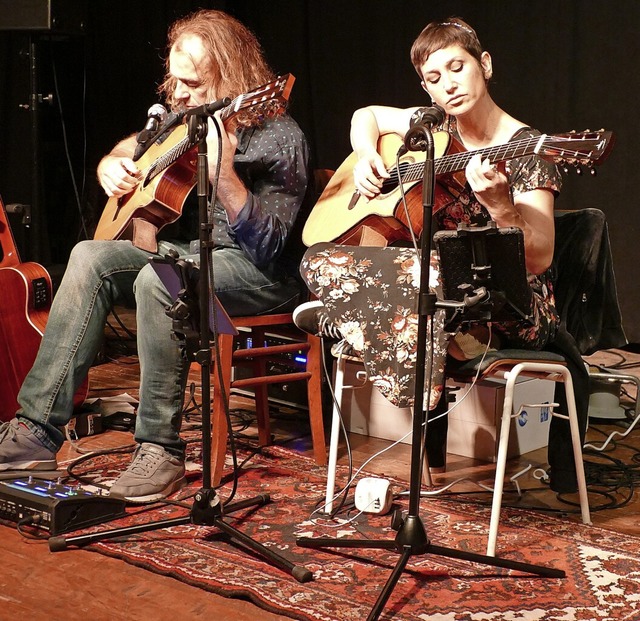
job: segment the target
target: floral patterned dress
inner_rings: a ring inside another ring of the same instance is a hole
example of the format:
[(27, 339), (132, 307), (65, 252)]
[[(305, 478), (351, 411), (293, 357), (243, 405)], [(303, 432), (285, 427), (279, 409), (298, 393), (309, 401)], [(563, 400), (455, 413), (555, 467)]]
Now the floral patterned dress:
[[(370, 380), (391, 403), (399, 407), (412, 406), (415, 392), (415, 366), (417, 355), (418, 299), (420, 276), (419, 254), (412, 248), (347, 246), (321, 242), (309, 248), (303, 257), (300, 272), (308, 287), (324, 304), (331, 321), (337, 325), (344, 338), (364, 362)], [(507, 321), (493, 326), (501, 334), (503, 345), (517, 348), (540, 349), (554, 337), (558, 321), (550, 279), (546, 273), (538, 276), (527, 275), (533, 294), (533, 310), (531, 319)], [(426, 361), (432, 363), (430, 375), (427, 368), (425, 384), (425, 402), (431, 410), (437, 404), (444, 387), (448, 343), (453, 334), (444, 331), (445, 313), (442, 309), (436, 311), (428, 327)], [(505, 164), (505, 173), (509, 181), (512, 196), (541, 187), (558, 193), (561, 183), (557, 168), (536, 156), (512, 159)], [(451, 200), (434, 214), (434, 230), (456, 229), (458, 225), (481, 226), (490, 222), (490, 216), (484, 207), (478, 203), (468, 185), (450, 196)], [(438, 256), (431, 252), (429, 287), (442, 300)], [(540, 135), (534, 130), (526, 128), (517, 132), (512, 139)], [(451, 124), (448, 129), (455, 138), (455, 128)]]

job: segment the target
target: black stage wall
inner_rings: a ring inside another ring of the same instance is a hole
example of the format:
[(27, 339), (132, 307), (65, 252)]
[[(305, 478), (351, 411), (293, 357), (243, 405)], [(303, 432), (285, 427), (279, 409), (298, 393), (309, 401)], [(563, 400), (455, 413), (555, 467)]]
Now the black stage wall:
[[(136, 2), (120, 0), (57, 0), (52, 6), (73, 24), (78, 18), (83, 26), (37, 33), (18, 31), (0, 14), (0, 191), (6, 203), (30, 203), (34, 194), (32, 117), (21, 105), (30, 101), (32, 67), (27, 53), (30, 41), (38, 49), (38, 91), (44, 98), (37, 115), (43, 185), (40, 214), (35, 214), (35, 225), (26, 230), (14, 215), (14, 227), (25, 258), (35, 258), (45, 263), (64, 263), (72, 244), (85, 235), (79, 225), (81, 212), (90, 232), (105, 201), (95, 181), (95, 167), (100, 157), (120, 138), (143, 127), (148, 107), (156, 101), (155, 88), (161, 78), (166, 28), (173, 19), (197, 8), (221, 8), (237, 16), (257, 33), (275, 70), (297, 76), (290, 109), (310, 137), (316, 166), (335, 169), (350, 152), (348, 137), (350, 117), (355, 108), (371, 103), (405, 106), (427, 103), (408, 57), (411, 42), (428, 21), (456, 15), (470, 21), (494, 59), (493, 96), (508, 112), (545, 132), (604, 128), (616, 131), (617, 139), (612, 155), (595, 176), (568, 174), (556, 206), (561, 209), (600, 207), (608, 216), (624, 324), (630, 341), (640, 343), (640, 299), (635, 270), (640, 262), (640, 217), (636, 186), (638, 165), (631, 151), (640, 137), (638, 114), (638, 59), (640, 55), (640, 3), (634, 0), (605, 3), (592, 0), (543, 0), (513, 1), (483, 0), (320, 0), (239, 0), (223, 2), (175, 0)], [(10, 6), (39, 4), (38, 0), (13, 0)]]

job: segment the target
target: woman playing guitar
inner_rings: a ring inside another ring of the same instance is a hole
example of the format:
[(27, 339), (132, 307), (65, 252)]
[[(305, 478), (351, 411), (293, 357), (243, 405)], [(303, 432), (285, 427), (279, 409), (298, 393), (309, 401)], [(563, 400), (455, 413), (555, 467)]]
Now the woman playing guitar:
[[(554, 240), (554, 200), (562, 185), (557, 167), (535, 155), (520, 157), (496, 165), (477, 154), (469, 160), (464, 170), (465, 178), (448, 185), (444, 204), (436, 205), (434, 229), (455, 229), (458, 224), (483, 225), (493, 222), (499, 228), (515, 227), (523, 231), (526, 267), (534, 296), (533, 322), (508, 321), (495, 326), (490, 334), (485, 324), (474, 325), (470, 330), (452, 335), (445, 333), (436, 313), (436, 327), (441, 327), (434, 348), (434, 386), (429, 401), (432, 414), (446, 412), (445, 400), (441, 399), (447, 356), (463, 360), (481, 354), (490, 337), (492, 346), (540, 349), (553, 341), (559, 322), (548, 272), (553, 258)], [(492, 98), (488, 86), (493, 73), (492, 57), (482, 47), (473, 28), (457, 17), (427, 25), (411, 47), (411, 58), (423, 88), (444, 113), (444, 120), (439, 128), (469, 151), (488, 148), (540, 133), (502, 110)], [(394, 134), (403, 140), (425, 112), (424, 108), (414, 107), (404, 109), (373, 105), (355, 111), (352, 119), (351, 141), (354, 152), (353, 181), (359, 200), (374, 201), (391, 176), (378, 149), (381, 137)], [(346, 296), (336, 293), (323, 298), (331, 318), (348, 316), (350, 320), (341, 332), (350, 343), (379, 342), (388, 335), (381, 334), (359, 334), (360, 326), (373, 326), (370, 308), (339, 308)], [(405, 357), (393, 352), (389, 355), (365, 357), (370, 377), (376, 377), (392, 402), (401, 398), (403, 376), (398, 369), (389, 371), (390, 361)], [(442, 417), (439, 424), (430, 424), (427, 445), (430, 467), (444, 467), (446, 417)], [(320, 270), (327, 269), (324, 257), (313, 257), (303, 264), (302, 272), (309, 283), (317, 283)], [(559, 462), (565, 456), (561, 447), (549, 460), (555, 459), (556, 476), (575, 476), (573, 465)], [(370, 256), (372, 267), (366, 278), (358, 280), (358, 287), (365, 288), (374, 282), (375, 262), (385, 254), (379, 249), (371, 248)], [(398, 301), (394, 324), (406, 332), (409, 318)], [(432, 287), (438, 278), (437, 257), (432, 257)], [(396, 273), (410, 279), (410, 270), (401, 265)], [(330, 287), (354, 286), (337, 278)], [(342, 265), (348, 263), (350, 258), (341, 256)]]

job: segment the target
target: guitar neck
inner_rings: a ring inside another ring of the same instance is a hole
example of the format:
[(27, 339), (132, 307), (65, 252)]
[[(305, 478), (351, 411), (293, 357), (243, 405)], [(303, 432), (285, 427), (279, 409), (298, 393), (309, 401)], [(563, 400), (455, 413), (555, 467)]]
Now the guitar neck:
[[(242, 110), (259, 106), (264, 106), (270, 103), (281, 105), (288, 100), (295, 79), (293, 75), (287, 74), (249, 93), (244, 93), (235, 97), (229, 104), (220, 110), (220, 115), (223, 122), (230, 120)], [(146, 185), (194, 147), (198, 141), (198, 136), (191, 138), (188, 131), (184, 138), (151, 163), (144, 175)]]
[[(444, 156), (435, 160), (435, 175), (448, 174), (464, 170), (471, 159), (479, 154), (483, 160), (488, 159), (493, 163), (534, 154), (547, 137), (543, 135), (518, 140), (496, 146), (473, 151), (465, 151)], [(402, 182), (408, 182), (422, 180), (424, 173), (424, 163), (420, 162), (409, 165), (401, 173)], [(397, 178), (397, 174), (394, 169), (389, 172)]]
[[(151, 163), (146, 170), (144, 176), (146, 185), (156, 177), (162, 173), (197, 144), (197, 139), (192, 139), (188, 131), (184, 138)], [(224, 122), (233, 117), (238, 111), (244, 107), (243, 102), (244, 95), (240, 95), (231, 101), (231, 103), (221, 109), (221, 117)], [(184, 126), (180, 126), (173, 131), (184, 131)]]

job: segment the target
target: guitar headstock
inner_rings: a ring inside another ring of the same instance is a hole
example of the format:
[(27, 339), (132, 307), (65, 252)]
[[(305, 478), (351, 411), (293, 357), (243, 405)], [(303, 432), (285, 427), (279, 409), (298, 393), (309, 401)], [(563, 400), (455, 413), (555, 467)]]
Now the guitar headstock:
[(250, 110), (253, 117), (257, 116), (264, 118), (276, 116), (285, 110), (295, 79), (292, 74), (287, 74), (283, 76), (280, 76), (274, 80), (251, 91), (238, 96), (226, 107), (222, 110), (222, 119), (226, 119), (236, 115), (245, 110)]
[(537, 153), (540, 157), (554, 162), (563, 168), (566, 173), (573, 166), (578, 174), (582, 174), (582, 167), (587, 167), (593, 176), (596, 172), (594, 166), (598, 165), (605, 161), (613, 147), (615, 141), (613, 132), (602, 130), (596, 131), (586, 130), (582, 132), (571, 131), (567, 133), (554, 135), (545, 137), (542, 145)]

